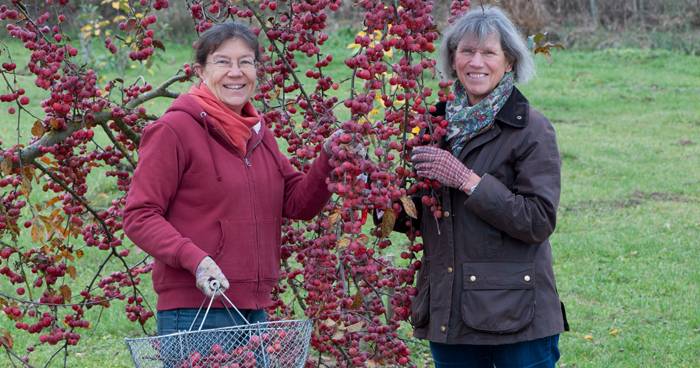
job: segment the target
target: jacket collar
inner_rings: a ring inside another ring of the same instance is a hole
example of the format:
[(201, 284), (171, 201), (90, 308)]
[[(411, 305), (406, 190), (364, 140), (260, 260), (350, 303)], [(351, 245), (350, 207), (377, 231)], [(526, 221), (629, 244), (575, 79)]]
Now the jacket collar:
[(515, 86), (509, 98), (495, 117), (496, 120), (516, 128), (522, 128), (526, 126), (528, 121), (529, 102)]

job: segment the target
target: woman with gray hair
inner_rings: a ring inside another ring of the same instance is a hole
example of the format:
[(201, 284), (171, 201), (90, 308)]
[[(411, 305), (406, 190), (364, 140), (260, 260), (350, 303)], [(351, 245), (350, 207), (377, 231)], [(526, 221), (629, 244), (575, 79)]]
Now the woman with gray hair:
[(438, 222), (433, 218), (436, 214), (423, 205), (417, 221), (400, 223), (420, 228), (424, 243), (424, 254), (411, 316), (415, 337), (429, 340), (436, 367), (554, 367), (559, 357), (558, 336), (567, 326), (564, 310), (556, 290), (549, 237), (554, 231), (560, 191), (560, 159), (554, 128), (544, 116), (532, 107), (513, 83), (524, 82), (534, 76), (534, 63), (522, 36), (504, 13), (496, 7), (478, 8), (463, 15), (445, 33), (440, 52), (440, 64), (444, 75), (454, 81), (453, 89), (454, 99), (437, 105), (437, 114), (448, 120), (448, 135), (438, 147), (426, 146), (413, 148), (412, 157), (418, 176), (439, 181), (442, 185), (441, 193), (442, 215)]

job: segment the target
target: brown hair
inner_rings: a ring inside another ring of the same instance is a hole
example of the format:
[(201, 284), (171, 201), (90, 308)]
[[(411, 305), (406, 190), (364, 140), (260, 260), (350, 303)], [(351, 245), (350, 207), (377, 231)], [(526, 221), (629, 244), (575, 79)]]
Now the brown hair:
[(195, 57), (195, 62), (201, 65), (206, 64), (207, 56), (214, 52), (226, 41), (230, 39), (240, 39), (255, 52), (255, 59), (259, 62), (260, 55), (258, 38), (248, 26), (242, 23), (234, 21), (216, 24), (200, 35), (199, 39), (194, 43)]

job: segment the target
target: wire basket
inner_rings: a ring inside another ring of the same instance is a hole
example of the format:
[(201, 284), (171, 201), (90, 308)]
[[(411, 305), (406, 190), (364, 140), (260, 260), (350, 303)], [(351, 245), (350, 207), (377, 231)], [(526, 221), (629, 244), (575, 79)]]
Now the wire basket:
[[(289, 320), (249, 323), (226, 295), (218, 289), (218, 284), (212, 283), (212, 288), (218, 292), (210, 299), (198, 330), (192, 329), (203, 306), (203, 302), (189, 330), (166, 335), (138, 338), (125, 338), (136, 368), (212, 368), (216, 367), (243, 368), (276, 368), (303, 367), (307, 358), (313, 323), (309, 320)], [(202, 327), (217, 293), (223, 297), (247, 324), (243, 325), (202, 330)]]

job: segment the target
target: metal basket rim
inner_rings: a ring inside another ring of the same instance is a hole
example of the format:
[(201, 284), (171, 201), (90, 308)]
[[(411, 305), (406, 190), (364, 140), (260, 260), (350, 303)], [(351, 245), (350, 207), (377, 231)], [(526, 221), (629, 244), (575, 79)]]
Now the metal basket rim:
[(312, 324), (312, 320), (308, 319), (300, 319), (296, 320), (282, 320), (258, 322), (247, 324), (222, 327), (212, 329), (208, 329), (187, 331), (179, 331), (164, 335), (159, 335), (139, 337), (126, 337), (125, 340), (128, 346), (131, 342), (136, 342), (154, 340), (179, 336), (190, 335), (200, 333), (208, 333), (224, 331), (249, 330), (263, 330), (271, 328), (275, 325), (287, 324), (302, 325)]

